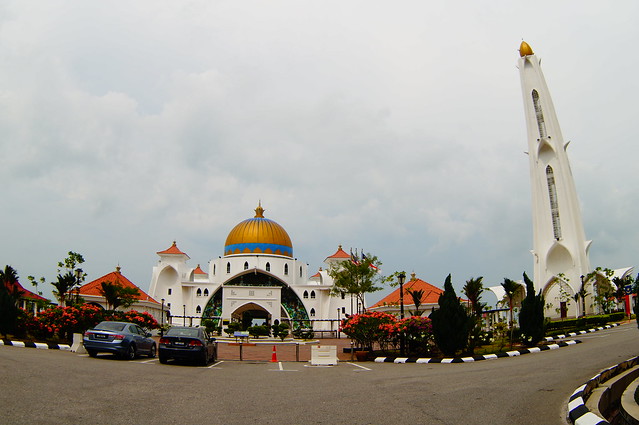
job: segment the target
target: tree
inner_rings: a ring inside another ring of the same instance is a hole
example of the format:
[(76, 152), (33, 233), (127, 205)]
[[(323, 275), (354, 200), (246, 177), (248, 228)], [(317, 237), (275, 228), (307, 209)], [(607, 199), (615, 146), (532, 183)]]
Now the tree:
[(522, 303), (520, 314), (519, 316), (520, 328), (524, 337), (524, 343), (528, 346), (534, 346), (544, 337), (545, 331), (545, 326), (544, 307), (545, 301), (541, 291), (536, 295), (533, 282), (524, 271), (523, 277), (526, 287), (526, 296)]
[(379, 291), (383, 288), (377, 285), (382, 283), (384, 279), (379, 272), (379, 268), (382, 264), (376, 257), (370, 254), (363, 255), (361, 261), (349, 260), (343, 261), (339, 263), (331, 265), (328, 271), (329, 276), (333, 279), (333, 286), (331, 289), (331, 295), (338, 296), (345, 294), (350, 294), (355, 295), (359, 305), (365, 308), (365, 294), (371, 292)]
[(610, 279), (614, 274), (613, 269), (598, 267), (597, 268), (585, 276), (585, 282), (592, 282), (594, 295), (594, 302), (602, 308), (605, 313), (609, 313), (614, 302), (611, 300), (614, 295), (614, 291)]
[(126, 287), (118, 283), (113, 283), (106, 281), (101, 283), (101, 287), (99, 290), (100, 294), (105, 297), (105, 300), (107, 305), (107, 309), (115, 310), (120, 306), (125, 309), (131, 306), (136, 302), (140, 294), (139, 289), (134, 287)]
[(465, 294), (471, 305), (471, 309), (472, 313), (471, 318), (471, 327), (469, 331), (470, 337), (468, 349), (470, 353), (474, 353), (475, 343), (479, 338), (481, 330), (481, 325), (482, 321), (481, 316), (485, 304), (481, 303), (481, 295), (483, 291), (483, 277), (480, 277), (467, 280), (462, 292)]
[[(587, 291), (586, 283), (587, 285), (587, 280), (582, 274), (581, 279), (581, 285), (579, 290), (575, 293), (574, 298), (577, 305), (581, 305), (581, 317), (585, 316), (586, 308), (586, 297), (591, 294)], [(581, 299), (581, 304), (578, 303)]]
[(424, 292), (425, 291), (421, 289), (417, 290), (413, 290), (409, 288), (405, 289), (411, 297), (412, 298), (415, 309), (411, 314), (414, 316), (421, 316), (421, 313), (419, 309), (422, 303), (422, 299)]
[(11, 266), (6, 265), (4, 270), (0, 270), (0, 335), (7, 337), (9, 333), (12, 333), (16, 330), (19, 312), (20, 310), (18, 305), (21, 294), (17, 287), (18, 277), (17, 272)]
[(514, 320), (513, 313), (514, 305), (514, 301), (515, 295), (520, 286), (519, 284), (512, 280), (504, 277), (504, 282), (500, 283), (505, 292), (505, 295), (508, 301), (510, 316), (510, 320), (509, 324), (510, 328), (510, 343), (511, 349), (513, 344)]
[[(51, 283), (55, 289), (53, 292), (62, 306), (66, 306), (69, 293), (78, 288), (85, 279), (86, 275), (81, 269), (76, 267), (85, 262), (82, 255), (71, 251), (69, 251), (67, 257), (62, 261), (58, 263), (58, 272), (57, 281)], [(67, 271), (63, 273), (62, 268)]]
[(470, 320), (467, 311), (456, 294), (451, 281), (451, 275), (449, 274), (446, 279), (444, 286), (444, 291), (440, 296), (438, 302), (439, 308), (431, 313), (429, 317), (432, 321), (433, 331), (435, 342), (444, 355), (453, 356), (457, 351), (465, 349), (468, 341), (468, 336), (470, 325)]

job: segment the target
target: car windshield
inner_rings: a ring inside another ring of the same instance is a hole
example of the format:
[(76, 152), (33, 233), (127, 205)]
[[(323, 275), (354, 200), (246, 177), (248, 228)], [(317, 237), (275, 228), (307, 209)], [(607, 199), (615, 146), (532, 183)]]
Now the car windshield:
[(125, 324), (112, 322), (101, 322), (94, 328), (96, 329), (112, 331), (120, 331), (124, 330)]
[(199, 337), (199, 333), (198, 329), (194, 328), (170, 328), (166, 334), (165, 335), (170, 336), (174, 336), (195, 337)]

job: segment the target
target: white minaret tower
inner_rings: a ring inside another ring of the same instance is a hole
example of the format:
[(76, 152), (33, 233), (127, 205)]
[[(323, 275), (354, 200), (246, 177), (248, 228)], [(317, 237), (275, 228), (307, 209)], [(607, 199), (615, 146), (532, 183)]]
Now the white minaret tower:
[[(536, 289), (543, 291), (548, 307), (545, 314), (549, 317), (566, 316), (575, 316), (582, 313), (580, 303), (575, 302), (574, 295), (581, 287), (581, 277), (590, 272), (588, 253), (591, 241), (586, 241), (577, 194), (566, 151), (568, 144), (564, 142), (549, 91), (540, 66), (540, 61), (526, 42), (522, 42), (520, 48), (520, 58), (518, 62), (522, 87), (527, 131), (532, 197), (534, 280)], [(589, 308), (590, 301), (585, 305)]]

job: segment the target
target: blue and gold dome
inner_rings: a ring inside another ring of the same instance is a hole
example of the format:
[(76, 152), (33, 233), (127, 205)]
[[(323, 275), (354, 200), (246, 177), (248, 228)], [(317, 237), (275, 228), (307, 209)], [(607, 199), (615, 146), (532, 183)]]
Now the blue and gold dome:
[(277, 223), (263, 216), (264, 209), (262, 208), (260, 203), (255, 210), (256, 214), (253, 218), (245, 220), (235, 226), (229, 234), (225, 242), (224, 255), (245, 254), (272, 254), (293, 257), (293, 250), (291, 241), (289, 236), (283, 227)]

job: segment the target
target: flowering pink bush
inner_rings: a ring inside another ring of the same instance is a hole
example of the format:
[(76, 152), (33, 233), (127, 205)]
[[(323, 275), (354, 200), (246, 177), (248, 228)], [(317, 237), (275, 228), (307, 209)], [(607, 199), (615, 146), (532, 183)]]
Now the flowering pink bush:
[(381, 312), (366, 312), (351, 316), (341, 322), (341, 331), (357, 342), (360, 347), (368, 349), (372, 349), (373, 344), (376, 342), (382, 346), (386, 346), (393, 335), (395, 325), (397, 321), (395, 316)]

